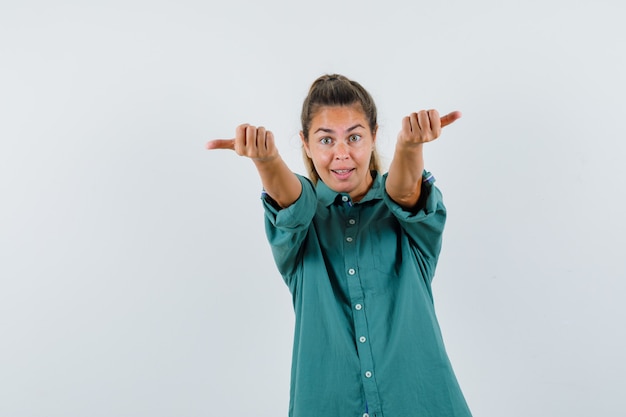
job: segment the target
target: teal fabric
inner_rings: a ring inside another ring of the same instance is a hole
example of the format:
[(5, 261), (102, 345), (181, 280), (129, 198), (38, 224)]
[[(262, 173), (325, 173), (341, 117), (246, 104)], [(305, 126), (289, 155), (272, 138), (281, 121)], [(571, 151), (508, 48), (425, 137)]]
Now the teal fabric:
[(320, 181), (316, 187), (306, 178), (299, 176), (304, 190), (298, 200), (286, 209), (278, 209), (267, 195), (264, 199), (266, 231), (277, 266), (292, 294), (295, 313), (295, 324), (289, 417), (415, 417), (467, 417), (471, 415), (447, 356), (434, 309), (431, 285), (441, 247), (446, 212), (440, 191), (429, 181), (423, 181), (423, 198), (416, 212), (406, 211), (392, 201), (385, 191), (386, 175), (374, 174), (374, 183), (360, 203), (353, 203), (347, 194), (336, 193)]

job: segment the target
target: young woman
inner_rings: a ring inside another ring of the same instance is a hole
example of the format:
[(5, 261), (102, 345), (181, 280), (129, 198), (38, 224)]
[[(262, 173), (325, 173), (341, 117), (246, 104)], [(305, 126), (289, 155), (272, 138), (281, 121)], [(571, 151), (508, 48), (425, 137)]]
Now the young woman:
[(439, 254), (446, 213), (440, 192), (433, 184), (434, 178), (424, 170), (423, 144), (439, 137), (442, 128), (460, 118), (459, 111), (440, 117), (435, 109), (413, 113), (403, 119), (393, 159), (387, 174), (381, 174), (376, 149), (377, 111), (371, 96), (359, 83), (337, 74), (322, 76), (313, 83), (303, 105), (301, 140), (310, 179), (293, 173), (281, 158), (270, 130), (245, 124), (237, 127), (235, 139), (209, 141), (208, 149), (233, 149), (237, 154), (251, 158), (262, 180), (267, 235), (277, 266), (292, 294), (296, 318), (292, 364), (290, 417), (364, 417), (471, 416), (446, 353), (433, 305), (431, 285)]

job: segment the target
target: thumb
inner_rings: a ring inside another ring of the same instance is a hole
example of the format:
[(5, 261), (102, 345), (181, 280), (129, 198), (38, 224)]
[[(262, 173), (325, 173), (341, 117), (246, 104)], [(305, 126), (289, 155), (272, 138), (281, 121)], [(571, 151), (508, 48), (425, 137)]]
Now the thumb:
[(209, 141), (206, 145), (206, 148), (210, 150), (217, 149), (225, 149), (234, 150), (235, 146), (234, 139), (215, 139), (217, 140), (213, 140)]
[(462, 115), (460, 111), (454, 111), (440, 118), (441, 123), (441, 127), (444, 127), (450, 124), (459, 119)]

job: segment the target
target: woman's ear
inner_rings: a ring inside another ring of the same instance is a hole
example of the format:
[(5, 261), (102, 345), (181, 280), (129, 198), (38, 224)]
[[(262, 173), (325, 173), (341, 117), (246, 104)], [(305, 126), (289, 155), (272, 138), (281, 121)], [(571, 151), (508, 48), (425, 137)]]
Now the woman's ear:
[(307, 157), (311, 158), (309, 147), (308, 145), (308, 141), (306, 140), (302, 131), (300, 131), (299, 135), (304, 149), (307, 156)]
[(373, 130), (372, 133), (372, 141), (373, 145), (375, 144), (377, 137), (378, 125), (376, 125)]

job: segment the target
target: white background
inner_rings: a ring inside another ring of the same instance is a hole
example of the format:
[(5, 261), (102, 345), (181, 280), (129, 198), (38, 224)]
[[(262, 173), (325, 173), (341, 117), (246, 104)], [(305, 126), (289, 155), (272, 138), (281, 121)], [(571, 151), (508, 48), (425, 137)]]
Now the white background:
[(96, 2), (1, 0), (0, 7), (0, 417), (195, 416), (286, 416), (293, 321), (290, 295), (275, 268), (264, 236), (259, 181), (251, 163), (229, 151), (205, 151), (206, 140), (231, 137), (239, 123), (263, 124), (275, 133), (280, 151), (294, 171), (303, 173), (298, 140), (300, 106), (312, 81), (323, 73), (338, 72), (360, 81), (374, 96), (380, 112), (379, 148), (388, 164), (402, 117), (417, 109), (461, 110), (464, 116), (426, 149), (427, 168), (435, 174), (450, 213), (434, 287), (435, 302), (449, 353), (470, 406), (476, 417), (587, 416), (623, 417), (625, 412), (626, 339), (624, 335), (626, 278), (624, 200), (626, 34), (621, 1), (337, 1), (141, 1), (135, 0)]

